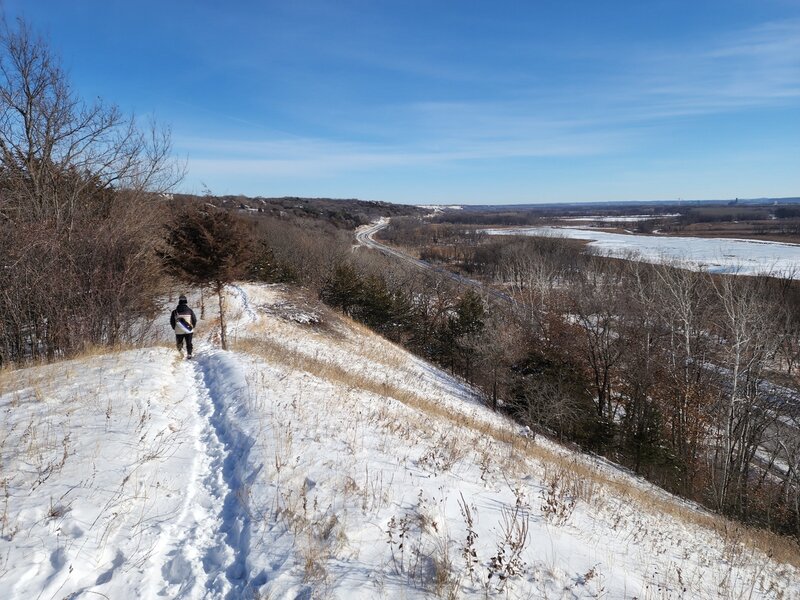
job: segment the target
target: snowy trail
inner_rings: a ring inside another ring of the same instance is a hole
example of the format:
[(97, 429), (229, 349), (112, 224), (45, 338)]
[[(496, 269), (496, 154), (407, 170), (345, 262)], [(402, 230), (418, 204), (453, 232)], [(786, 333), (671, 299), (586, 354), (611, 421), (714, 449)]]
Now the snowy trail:
[(153, 574), (145, 586), (149, 597), (164, 597), (186, 599), (212, 598), (222, 600), (230, 600), (253, 597), (253, 591), (267, 580), (263, 573), (251, 578), (249, 561), (250, 535), (250, 519), (246, 501), (248, 488), (257, 471), (247, 473), (247, 463), (253, 440), (238, 429), (232, 417), (246, 387), (242, 369), (234, 358), (226, 352), (210, 349), (202, 342), (195, 360), (180, 362), (176, 375), (184, 378), (188, 396), (196, 405), (196, 419), (187, 432), (192, 438), (195, 451), (190, 470), (189, 481), (177, 518), (165, 531), (151, 561), (154, 566)]
[(191, 432), (196, 452), (191, 475), (181, 513), (177, 521), (166, 534), (165, 539), (176, 540), (168, 549), (161, 571), (162, 582), (156, 594), (176, 598), (199, 598), (204, 597), (223, 598), (228, 587), (222, 572), (231, 555), (219, 526), (219, 516), (222, 512), (227, 488), (220, 472), (220, 466), (225, 458), (225, 449), (211, 421), (214, 407), (204, 381), (203, 372), (192, 363), (186, 363), (181, 366), (192, 386), (191, 391), (197, 406), (197, 421)]
[(218, 510), (214, 526), (216, 533), (216, 544), (207, 550), (203, 563), (208, 574), (207, 589), (214, 597), (235, 598), (251, 597), (253, 589), (263, 584), (267, 578), (262, 573), (252, 577), (249, 561), (251, 533), (251, 521), (247, 504), (248, 491), (259, 469), (248, 469), (249, 452), (255, 441), (237, 428), (234, 416), (241, 407), (247, 384), (241, 367), (232, 355), (221, 351), (208, 351), (201, 354), (193, 364), (196, 374), (201, 409), (210, 464), (210, 471), (204, 483)]
[[(254, 441), (239, 430), (231, 416), (247, 385), (240, 366), (230, 354), (212, 348), (213, 335), (213, 330), (196, 343), (195, 360), (180, 363), (178, 370), (196, 406), (197, 419), (188, 433), (194, 441), (195, 452), (191, 467), (190, 484), (186, 489), (179, 516), (161, 538), (165, 541), (157, 553), (161, 558), (160, 579), (147, 586), (153, 595), (190, 599), (200, 598), (234, 599), (252, 597), (252, 588), (264, 584), (265, 575), (258, 576), (251, 582), (248, 559), (250, 542), (250, 520), (246, 504), (247, 490), (257, 472), (245, 475), (248, 456)], [(251, 322), (257, 318), (249, 303), (246, 292), (240, 286), (231, 286), (235, 302), (242, 308), (242, 321)]]
[(237, 299), (240, 303), (244, 314), (246, 318), (247, 323), (252, 323), (258, 321), (258, 316), (253, 308), (252, 308), (248, 294), (240, 285), (229, 285), (229, 289), (233, 291)]

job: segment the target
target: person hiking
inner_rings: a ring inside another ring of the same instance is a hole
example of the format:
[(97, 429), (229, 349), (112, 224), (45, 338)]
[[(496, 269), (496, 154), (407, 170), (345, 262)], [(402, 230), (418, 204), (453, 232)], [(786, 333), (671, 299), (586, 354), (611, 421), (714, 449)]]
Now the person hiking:
[(194, 312), (188, 305), (187, 299), (183, 294), (179, 298), (178, 306), (171, 312), (170, 323), (176, 335), (176, 344), (178, 351), (182, 353), (182, 349), (184, 341), (186, 342), (187, 358), (191, 359), (193, 350), (192, 338), (197, 319)]

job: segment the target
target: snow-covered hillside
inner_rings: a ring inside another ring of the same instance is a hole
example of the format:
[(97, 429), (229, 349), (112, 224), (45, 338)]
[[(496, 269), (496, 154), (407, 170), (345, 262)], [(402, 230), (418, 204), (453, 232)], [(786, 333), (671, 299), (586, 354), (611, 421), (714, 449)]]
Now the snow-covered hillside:
[(294, 293), (275, 287), (240, 286), (230, 292), (232, 352), (216, 350), (209, 320), (199, 324), (196, 360), (181, 360), (171, 346), (167, 327), (161, 345), (0, 374), (2, 420), (0, 490), (0, 599), (113, 598), (445, 598), (498, 596), (512, 598), (800, 598), (800, 571), (784, 561), (792, 546), (765, 542), (753, 533), (718, 520), (598, 460), (577, 455), (526, 433), (488, 410), (459, 382), (359, 327), (304, 302)]

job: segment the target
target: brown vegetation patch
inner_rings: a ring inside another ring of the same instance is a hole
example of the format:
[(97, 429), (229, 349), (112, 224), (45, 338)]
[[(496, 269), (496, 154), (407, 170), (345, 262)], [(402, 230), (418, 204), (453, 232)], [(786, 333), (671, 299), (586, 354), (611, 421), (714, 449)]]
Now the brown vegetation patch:
[(625, 502), (634, 503), (645, 510), (659, 513), (715, 532), (733, 547), (742, 547), (751, 551), (758, 551), (779, 562), (800, 568), (800, 546), (793, 539), (733, 522), (721, 516), (709, 513), (687, 502), (679, 500), (656, 488), (650, 490), (633, 484), (623, 475), (615, 476), (598, 469), (567, 450), (557, 451), (540, 444), (532, 443), (530, 439), (518, 434), (513, 424), (502, 426), (451, 408), (426, 398), (412, 391), (356, 373), (325, 360), (289, 350), (278, 342), (271, 340), (249, 340), (237, 342), (237, 349), (255, 354), (271, 362), (296, 370), (304, 371), (322, 379), (394, 400), (420, 413), (471, 431), (479, 436), (486, 436), (507, 446), (510, 455), (524, 457), (568, 471), (584, 483), (591, 482), (611, 490)]

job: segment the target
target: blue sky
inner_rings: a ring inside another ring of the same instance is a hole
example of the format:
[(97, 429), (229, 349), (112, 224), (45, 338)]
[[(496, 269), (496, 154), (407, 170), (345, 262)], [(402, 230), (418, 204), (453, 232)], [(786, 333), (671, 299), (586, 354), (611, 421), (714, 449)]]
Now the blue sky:
[(214, 1), (4, 0), (6, 17), (24, 16), (60, 54), (77, 92), (88, 98), (98, 96), (140, 116), (152, 115), (171, 128), (176, 154), (188, 160), (188, 173), (180, 189), (199, 193), (206, 185), (214, 194), (328, 196), (416, 203), (502, 203), (800, 196), (800, 0), (716, 0), (624, 2), (570, 1), (303, 0), (218, 2)]

